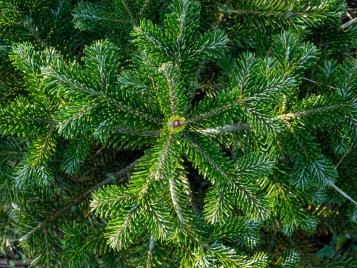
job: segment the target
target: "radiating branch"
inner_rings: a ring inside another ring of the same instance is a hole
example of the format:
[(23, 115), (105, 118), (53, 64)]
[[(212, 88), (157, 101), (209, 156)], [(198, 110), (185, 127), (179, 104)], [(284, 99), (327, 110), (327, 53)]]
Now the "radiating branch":
[(160, 135), (160, 130), (150, 130), (136, 129), (130, 128), (118, 127), (113, 129), (114, 132), (125, 134), (136, 136), (145, 137), (159, 137)]
[(281, 119), (285, 121), (289, 121), (300, 118), (305, 116), (309, 116), (315, 114), (329, 112), (340, 109), (349, 108), (351, 107), (351, 104), (335, 104), (329, 106), (311, 109), (303, 111), (301, 111), (293, 113), (289, 113), (277, 116), (276, 119)]
[(231, 133), (238, 132), (245, 130), (249, 130), (251, 129), (249, 125), (250, 124), (242, 123), (237, 123), (239, 124), (227, 125), (220, 127), (214, 128), (198, 129), (194, 131), (204, 135), (215, 135)]

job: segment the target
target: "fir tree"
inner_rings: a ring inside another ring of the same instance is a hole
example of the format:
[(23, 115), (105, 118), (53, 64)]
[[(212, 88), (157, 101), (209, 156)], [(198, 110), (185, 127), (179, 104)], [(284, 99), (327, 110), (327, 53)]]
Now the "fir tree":
[[(166, 3), (157, 0), (113, 1), (0, 1), (1, 50), (0, 107), (0, 235), (2, 252), (17, 251), (26, 256), (34, 267), (351, 267), (356, 264), (356, 250), (352, 248), (356, 235), (357, 208), (356, 159), (356, 61), (351, 53), (356, 39), (355, 25), (341, 21), (347, 7), (341, 0), (293, 1), (249, 1), (173, 0)], [(317, 244), (321, 236), (331, 236), (326, 246)]]

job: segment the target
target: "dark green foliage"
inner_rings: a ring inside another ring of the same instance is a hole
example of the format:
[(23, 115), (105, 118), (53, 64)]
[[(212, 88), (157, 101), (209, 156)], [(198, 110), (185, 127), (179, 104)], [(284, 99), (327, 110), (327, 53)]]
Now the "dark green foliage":
[(352, 54), (356, 40), (356, 28), (353, 22), (341, 22), (348, 6), (341, 0), (292, 1), (288, 0), (217, 1), (207, 0), (138, 0), (72, 1), (58, 0), (0, 1), (0, 240), (1, 254), (17, 250), (26, 256), (34, 267), (350, 267), (356, 266), (357, 175), (356, 158), (356, 96), (357, 82), (356, 61)]
[(20, 0), (0, 0), (0, 39), (8, 43), (23, 41), (30, 41), (36, 46), (44, 47), (51, 46), (67, 53), (77, 52), (79, 48), (85, 40), (83, 34), (75, 30), (71, 22), (72, 18), (71, 14), (73, 5), (77, 1), (61, 0), (38, 0), (34, 1)]
[[(82, 31), (90, 32), (97, 36), (97, 38), (108, 38), (120, 42), (124, 47), (129, 40), (129, 33), (134, 25), (138, 23), (142, 19), (148, 17), (156, 17), (160, 6), (158, 0), (152, 0), (148, 1), (144, 0), (134, 0), (128, 1), (114, 0), (100, 0), (102, 1), (83, 2), (79, 2), (73, 11), (73, 20), (75, 28), (76, 28)], [(130, 49), (128, 46), (126, 49)]]

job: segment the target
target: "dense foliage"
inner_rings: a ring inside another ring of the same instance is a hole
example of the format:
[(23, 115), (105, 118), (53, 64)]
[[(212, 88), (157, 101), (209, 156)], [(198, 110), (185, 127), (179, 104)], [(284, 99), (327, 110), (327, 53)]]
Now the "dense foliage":
[(26, 260), (32, 267), (357, 267), (357, 179), (357, 94), (357, 67), (354, 52), (357, 42), (356, 21), (343, 0), (174, 0), (170, 1), (154, 0), (0, 0), (0, 254)]

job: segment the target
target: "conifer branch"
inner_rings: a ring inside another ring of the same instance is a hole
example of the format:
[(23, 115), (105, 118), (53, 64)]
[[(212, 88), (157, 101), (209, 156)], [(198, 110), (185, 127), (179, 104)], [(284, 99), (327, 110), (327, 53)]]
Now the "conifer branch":
[(150, 217), (150, 221), (149, 222), (148, 221), (149, 229), (154, 236), (159, 240), (167, 240), (168, 236), (172, 233), (172, 227), (173, 227), (172, 223), (170, 219), (170, 211), (164, 206), (163, 205), (161, 200), (157, 201), (150, 202), (145, 202), (145, 209), (148, 213)]
[(18, 115), (14, 115), (12, 116), (2, 116), (1, 119), (5, 121), (6, 120), (15, 122), (16, 120), (20, 120), (20, 119), (27, 122), (31, 122), (36, 124), (37, 123), (43, 123), (54, 126), (56, 123), (52, 118), (48, 117), (31, 117), (27, 115), (28, 116), (24, 116), (20, 118), (19, 119)]
[[(342, 0), (243, 0), (239, 1), (191, 0), (115, 0), (96, 1), (0, 0), (0, 133), (0, 193), (0, 238), (30, 259), (33, 266), (114, 267), (225, 267), (316, 266), (320, 265), (354, 267), (351, 247), (345, 248), (341, 258), (340, 238), (351, 236), (357, 215), (353, 176), (357, 171), (354, 165), (356, 92), (356, 61), (350, 57), (353, 53), (355, 20), (347, 13), (348, 21), (341, 22), (347, 7)], [(314, 247), (317, 232), (334, 235), (339, 239), (330, 241), (316, 254)], [(86, 187), (72, 187), (60, 178), (61, 174)], [(144, 155), (121, 170), (107, 173), (125, 165), (137, 154)], [(281, 245), (289, 239), (286, 254), (281, 253)], [(333, 249), (332, 258), (326, 258), (326, 248)], [(339, 155), (336, 163), (329, 161)], [(105, 176), (100, 182), (93, 178)]]
[(189, 196), (189, 188), (187, 179), (182, 174), (176, 174), (175, 177), (169, 179), (169, 190), (172, 203), (175, 212), (178, 218), (180, 225), (189, 236), (196, 241), (201, 241), (195, 228), (193, 224), (192, 225), (194, 217), (191, 209), (191, 199)]
[[(183, 94), (180, 87), (181, 86), (178, 82), (179, 78), (175, 72), (175, 68), (172, 64), (168, 63), (164, 63), (159, 69), (160, 72), (164, 75), (166, 87), (167, 89), (167, 96), (163, 96), (165, 97), (163, 98), (168, 98), (169, 105), (168, 106), (170, 107), (171, 115), (179, 115), (183, 113), (182, 105), (179, 104), (182, 103)], [(166, 100), (164, 99), (162, 101), (164, 106)]]
[(59, 71), (55, 70), (53, 67), (49, 66), (47, 67), (42, 69), (42, 74), (46, 77), (50, 77), (52, 78), (61, 85), (69, 88), (73, 88), (83, 93), (93, 97), (98, 95), (98, 91), (93, 88), (86, 85), (85, 83), (81, 82), (67, 74), (64, 74)]
[(183, 215), (182, 210), (179, 204), (178, 198), (177, 197), (176, 186), (173, 178), (170, 178), (169, 181), (170, 189), (170, 193), (173, 205), (173, 207), (174, 207), (179, 220), (181, 224), (184, 224), (185, 222)]
[(331, 112), (337, 110), (345, 109), (350, 108), (354, 105), (350, 104), (333, 104), (335, 105), (331, 105), (323, 107), (315, 108), (308, 110), (293, 113), (289, 113), (277, 116), (276, 119), (281, 119), (285, 121), (290, 121), (296, 119), (298, 119), (302, 117), (307, 116), (318, 114), (322, 114), (327, 112)]
[(159, 137), (161, 132), (161, 130), (153, 130), (135, 129), (131, 128), (117, 127), (118, 128), (113, 128), (113, 132), (125, 134), (142, 137)]
[[(184, 138), (188, 141), (191, 146), (196, 149), (207, 163), (216, 171), (220, 174), (223, 179), (224, 177), (224, 181), (229, 182), (231, 174), (229, 174), (224, 170), (223, 169), (220, 164), (216, 162), (212, 155), (210, 155), (210, 153), (205, 150), (188, 135), (187, 134), (183, 134)], [(214, 180), (217, 178), (211, 178)]]
[(92, 21), (99, 22), (103, 21), (107, 23), (113, 23), (122, 24), (124, 21), (124, 19), (120, 19), (115, 17), (110, 17), (102, 15), (99, 14), (95, 9), (92, 4), (83, 2), (85, 3), (81, 3), (77, 6), (77, 10), (73, 13), (74, 22), (77, 28), (83, 28), (82, 21)]
[[(334, 184), (335, 183), (330, 182), (329, 185), (333, 188), (339, 193), (354, 204), (356, 206), (357, 206), (357, 202), (350, 196), (341, 189)], [(350, 151), (351, 151), (355, 143), (355, 139), (351, 144), (349, 148), (346, 152), (341, 158), (337, 164), (336, 163), (335, 169), (337, 169)]]
[(308, 11), (283, 11), (275, 10), (277, 11), (267, 10), (258, 10), (240, 9), (242, 10), (236, 9), (225, 9), (221, 8), (220, 10), (225, 13), (230, 15), (233, 14), (242, 16), (246, 15), (255, 16), (266, 16), (283, 17), (290, 18), (299, 17), (304, 18), (313, 16), (317, 14), (321, 15), (321, 10), (315, 9), (305, 9)]
[(127, 105), (123, 102), (116, 100), (114, 100), (114, 102), (117, 107), (120, 111), (124, 111), (136, 117), (137, 118), (142, 118), (154, 123), (162, 125), (162, 119), (160, 118), (150, 114), (135, 107), (133, 107), (129, 105)]
[(336, 170), (341, 164), (345, 158), (352, 150), (355, 145), (356, 139), (354, 139), (351, 143), (350, 147), (347, 149), (345, 153), (338, 162), (335, 167)]
[(30, 162), (32, 166), (37, 166), (44, 165), (48, 161), (55, 151), (56, 147), (57, 136), (55, 132), (54, 128), (49, 128), (45, 134), (45, 135), (38, 136), (32, 143), (31, 147), (30, 148), (30, 153), (29, 162)]
[(107, 226), (110, 232), (108, 235), (109, 243), (111, 247), (119, 250), (124, 249), (128, 246), (132, 239), (133, 233), (133, 228), (136, 224), (137, 219), (141, 213), (142, 209), (138, 204), (132, 206), (129, 210), (124, 212), (125, 216), (121, 219), (116, 219), (112, 220), (111, 225)]
[(169, 49), (162, 41), (159, 34), (160, 34), (159, 29), (158, 29), (150, 22), (142, 21), (140, 27), (134, 27), (135, 32), (138, 37), (136, 42), (146, 42), (151, 45), (154, 49), (158, 51), (163, 52), (163, 54), (169, 57), (171, 53)]
[[(290, 124), (291, 123), (286, 122), (286, 124), (293, 135), (293, 136), (297, 141), (301, 150), (307, 160), (313, 163), (314, 161), (306, 150), (304, 144), (300, 141), (299, 137), (295, 134)], [(331, 178), (326, 179), (323, 181), (330, 186), (340, 194), (344, 197), (350, 201), (355, 205), (357, 205), (357, 202), (351, 197), (341, 189), (335, 185), (335, 184), (331, 179)], [(325, 177), (324, 170), (319, 170), (318, 173), (320, 176)], [(335, 171), (337, 168), (337, 166), (335, 166)], [(319, 160), (315, 162), (317, 163)]]
[(136, 160), (130, 164), (126, 167), (117, 172), (108, 174), (106, 179), (92, 187), (91, 188), (72, 200), (66, 205), (47, 218), (26, 234), (22, 236), (19, 240), (21, 241), (26, 240), (32, 235), (38, 231), (44, 228), (49, 224), (59, 219), (65, 213), (72, 208), (77, 206), (85, 200), (95, 191), (101, 187), (105, 185), (110, 184), (116, 181), (120, 177), (125, 176), (129, 171), (133, 169), (138, 160)]
[(198, 129), (194, 129), (194, 133), (195, 132), (205, 135), (218, 135), (222, 134), (231, 133), (240, 132), (244, 130), (249, 130), (251, 129), (248, 123), (239, 123), (237, 124), (231, 125), (227, 125), (220, 127), (214, 128)]
[[(70, 88), (75, 88), (79, 90), (83, 93), (88, 94), (94, 98), (100, 100), (104, 103), (110, 104), (114, 104), (120, 111), (124, 111), (133, 115), (138, 118), (143, 118), (151, 122), (157, 123), (161, 123), (162, 121), (161, 119), (147, 113), (135, 107), (133, 107), (115, 98), (109, 96), (102, 91), (98, 91), (90, 87), (85, 84), (78, 81), (72, 78), (67, 75), (64, 75), (52, 69), (51, 70), (47, 70), (45, 74), (50, 75), (57, 81), (61, 84), (65, 85)], [(104, 105), (100, 102), (96, 101), (94, 106), (98, 105)], [(87, 107), (88, 111), (93, 109), (95, 107), (89, 106), (91, 107)], [(81, 115), (77, 115), (78, 118)], [(62, 90), (59, 91), (62, 92)]]
[(357, 206), (357, 202), (351, 197), (341, 189), (334, 184), (333, 182), (329, 182), (328, 184), (336, 191), (341, 195), (351, 202), (356, 206)]
[(234, 101), (233, 103), (229, 103), (223, 106), (219, 106), (212, 109), (206, 112), (201, 113), (197, 115), (195, 115), (191, 118), (189, 118), (185, 121), (188, 123), (194, 123), (209, 119), (210, 118), (214, 116), (217, 116), (223, 113), (227, 112), (235, 107), (236, 103)]
[(164, 183), (175, 171), (177, 162), (179, 158), (179, 153), (177, 139), (178, 138), (176, 134), (171, 131), (167, 133), (163, 133), (158, 142), (152, 149), (146, 152), (142, 160), (138, 163), (132, 176), (131, 177), (131, 190), (137, 198), (138, 202), (146, 203), (150, 201), (147, 197), (154, 187), (159, 187), (165, 185)]
[[(330, 165), (326, 164), (326, 159), (321, 158), (321, 154), (315, 155), (311, 155), (308, 151), (301, 137), (297, 134), (292, 126), (289, 121), (284, 121), (285, 124), (295, 141), (297, 142), (299, 150), (297, 154), (303, 155), (304, 162), (303, 164), (304, 172), (300, 172), (299, 175), (300, 182), (297, 182), (302, 186), (308, 184), (305, 180), (312, 176), (313, 178), (318, 180), (320, 184), (324, 185), (334, 181), (338, 173), (332, 171)], [(304, 184), (301, 181), (306, 182)], [(310, 133), (305, 133), (308, 134)]]
[[(311, 83), (317, 85), (321, 86), (321, 84), (314, 80), (310, 79), (306, 77), (302, 77), (302, 79)], [(322, 85), (325, 86), (334, 90), (338, 90), (337, 88), (330, 85)]]
[(174, 134), (170, 132), (168, 135), (166, 142), (163, 147), (163, 149), (160, 154), (158, 160), (155, 170), (152, 175), (153, 178), (158, 181), (162, 180), (164, 177), (165, 171), (164, 173), (165, 166), (167, 161), (170, 156), (171, 147), (172, 147), (174, 139)]
[[(183, 134), (183, 137), (198, 154), (190, 157), (196, 166), (204, 167), (203, 171), (212, 182), (215, 187), (213, 190), (216, 195), (215, 197), (210, 196), (210, 212), (209, 219), (211, 223), (215, 223), (218, 221), (222, 221), (225, 219), (218, 216), (222, 216), (222, 211), (225, 214), (229, 213), (227, 207), (232, 207), (231, 200), (228, 199), (231, 194), (235, 194), (238, 203), (244, 207), (245, 212), (253, 214), (256, 218), (264, 218), (266, 215), (266, 211), (263, 202), (251, 190), (248, 184), (243, 181), (235, 174), (230, 169), (230, 162), (223, 157), (220, 152), (215, 150), (216, 155), (214, 157), (210, 151), (209, 151), (187, 134)], [(219, 158), (221, 163), (217, 162)], [(223, 204), (226, 208), (222, 208)]]

